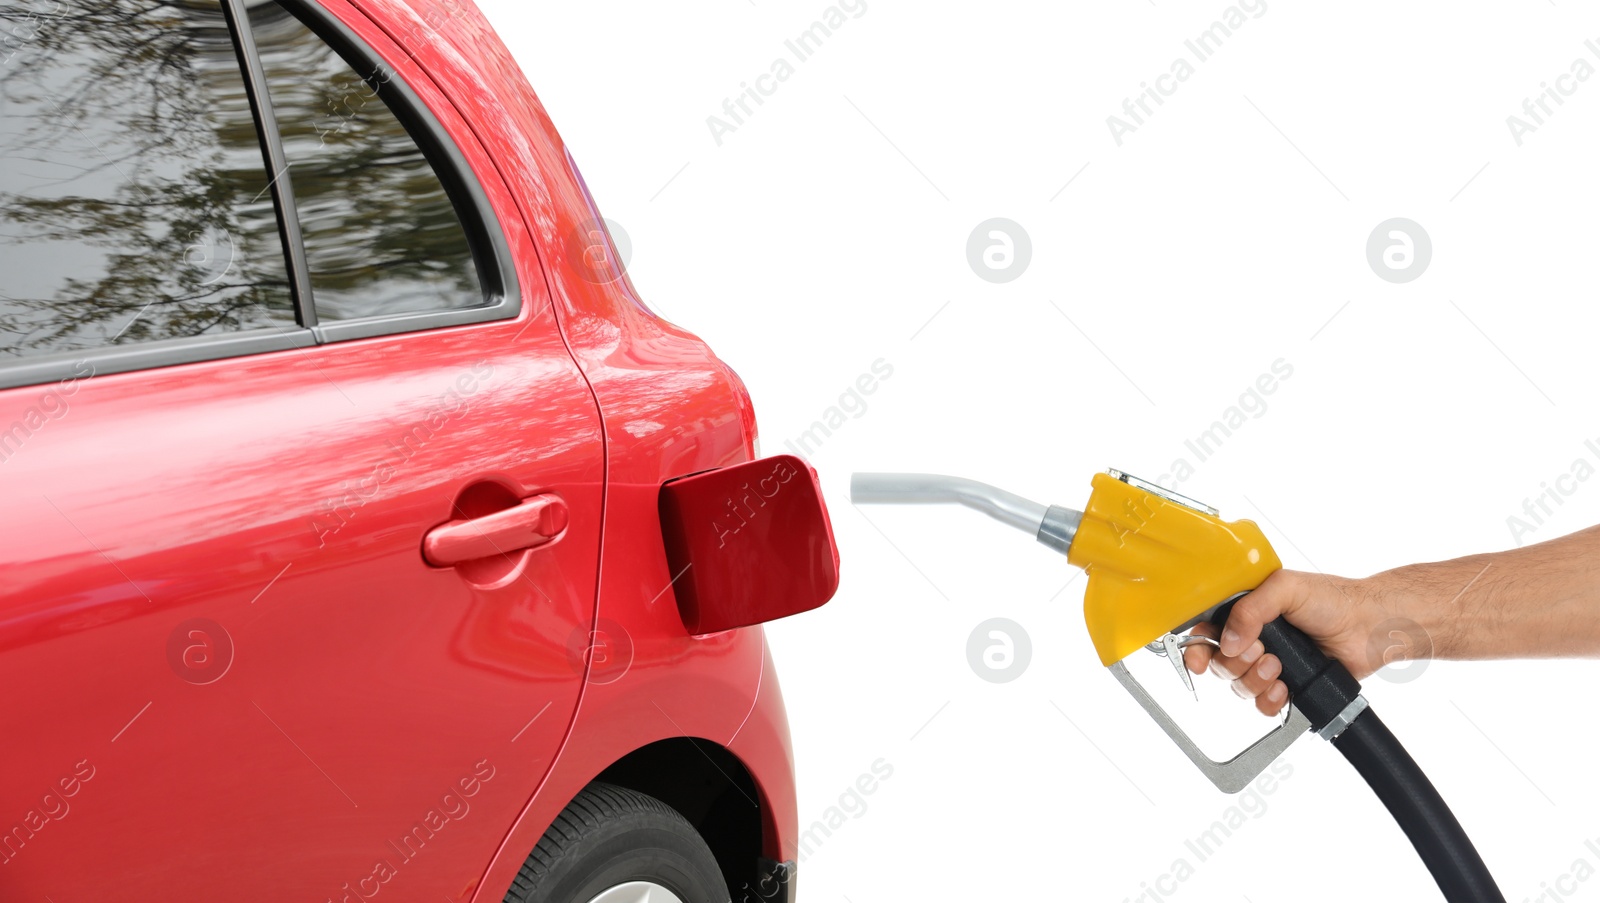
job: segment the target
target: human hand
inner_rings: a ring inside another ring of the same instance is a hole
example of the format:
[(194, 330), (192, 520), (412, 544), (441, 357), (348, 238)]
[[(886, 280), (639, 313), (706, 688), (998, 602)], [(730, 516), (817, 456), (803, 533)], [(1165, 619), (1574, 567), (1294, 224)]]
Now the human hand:
[[(1371, 647), (1376, 628), (1391, 614), (1392, 598), (1378, 586), (1381, 576), (1362, 580), (1285, 570), (1272, 573), (1259, 587), (1235, 603), (1217, 649), (1207, 644), (1193, 644), (1185, 650), (1185, 665), (1197, 675), (1209, 668), (1231, 682), (1237, 695), (1255, 701), (1256, 708), (1265, 715), (1278, 715), (1288, 698), (1288, 689), (1279, 678), (1282, 668), (1276, 656), (1266, 653), (1259, 637), (1262, 626), (1283, 615), (1360, 680), (1387, 663), (1388, 651), (1375, 656)], [(1192, 633), (1218, 639), (1218, 630), (1207, 622), (1196, 627)], [(1420, 650), (1409, 650), (1413, 658)]]

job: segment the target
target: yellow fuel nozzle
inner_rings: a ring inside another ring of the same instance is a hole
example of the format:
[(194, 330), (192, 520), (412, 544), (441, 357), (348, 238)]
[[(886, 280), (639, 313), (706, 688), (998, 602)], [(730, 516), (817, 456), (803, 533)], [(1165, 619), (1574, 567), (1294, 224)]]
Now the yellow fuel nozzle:
[(1210, 759), (1135, 679), (1124, 660), (1135, 651), (1148, 646), (1166, 656), (1192, 690), (1192, 683), (1182, 661), (1182, 647), (1195, 638), (1176, 637), (1234, 598), (1253, 589), (1282, 564), (1260, 530), (1251, 520), (1223, 521), (1215, 510), (1158, 486), (1113, 470), (1093, 477), (1091, 495), (1084, 512), (1040, 504), (973, 480), (930, 474), (854, 473), (850, 490), (852, 503), (963, 504), (1035, 536), (1039, 542), (1066, 553), (1068, 562), (1086, 570), (1085, 623), (1100, 660), (1204, 775), (1224, 792), (1239, 792), (1311, 726), (1296, 704), (1289, 705), (1286, 721), (1233, 758), (1220, 762)]
[(1215, 510), (1137, 478), (1114, 471), (1093, 476), (1091, 495), (1067, 554), (1069, 563), (1084, 569), (1088, 577), (1084, 601), (1086, 626), (1102, 664), (1109, 666), (1167, 634), (1186, 630), (1219, 604), (1257, 586), (1282, 564), (1258, 526), (1249, 520), (1223, 521)]
[(1102, 663), (1209, 781), (1225, 792), (1236, 793), (1248, 785), (1311, 726), (1298, 705), (1290, 704), (1285, 721), (1226, 762), (1213, 760), (1192, 740), (1131, 673), (1124, 659), (1147, 645), (1165, 655), (1191, 690), (1193, 685), (1183, 660), (1182, 640), (1175, 636), (1210, 616), (1217, 607), (1257, 587), (1282, 564), (1259, 528), (1251, 520), (1223, 521), (1216, 510), (1158, 486), (1115, 471), (1093, 477), (1091, 495), (1068, 551), (1068, 561), (1086, 570), (1085, 624)]

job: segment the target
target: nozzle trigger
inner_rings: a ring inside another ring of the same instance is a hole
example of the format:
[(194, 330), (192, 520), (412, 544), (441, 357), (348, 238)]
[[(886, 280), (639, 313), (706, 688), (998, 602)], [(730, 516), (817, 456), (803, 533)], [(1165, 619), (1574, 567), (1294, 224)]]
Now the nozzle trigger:
[(1175, 668), (1181, 680), (1198, 702), (1198, 694), (1185, 662), (1183, 650), (1189, 646), (1199, 644), (1207, 644), (1220, 649), (1220, 644), (1215, 639), (1205, 636), (1192, 634), (1182, 635), (1167, 633), (1158, 640), (1147, 645), (1147, 648), (1169, 659)]

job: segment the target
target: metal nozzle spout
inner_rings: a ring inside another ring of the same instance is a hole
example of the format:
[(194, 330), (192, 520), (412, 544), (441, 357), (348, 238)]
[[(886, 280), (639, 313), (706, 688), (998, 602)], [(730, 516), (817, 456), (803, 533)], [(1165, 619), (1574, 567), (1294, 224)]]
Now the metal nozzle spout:
[(851, 482), (851, 500), (853, 504), (960, 504), (981, 512), (1003, 523), (1033, 535), (1042, 543), (1063, 552), (1070, 546), (1082, 513), (1058, 506), (1046, 506), (990, 485), (965, 478), (933, 474), (899, 473), (854, 473)]

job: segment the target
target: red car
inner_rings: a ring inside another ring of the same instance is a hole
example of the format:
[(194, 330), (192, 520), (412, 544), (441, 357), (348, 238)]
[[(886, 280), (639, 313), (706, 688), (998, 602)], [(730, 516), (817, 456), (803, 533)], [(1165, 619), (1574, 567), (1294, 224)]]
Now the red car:
[(826, 600), (838, 562), (812, 471), (794, 458), (757, 460), (754, 410), (739, 378), (698, 339), (641, 306), (578, 173), (536, 97), (480, 12), (459, 0), (0, 0), (0, 641), (0, 896), (7, 900), (528, 901), (615, 903), (793, 900), (796, 818), (791, 753), (783, 704), (759, 623)]

